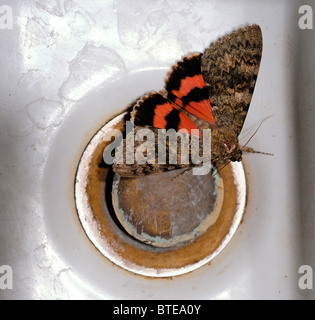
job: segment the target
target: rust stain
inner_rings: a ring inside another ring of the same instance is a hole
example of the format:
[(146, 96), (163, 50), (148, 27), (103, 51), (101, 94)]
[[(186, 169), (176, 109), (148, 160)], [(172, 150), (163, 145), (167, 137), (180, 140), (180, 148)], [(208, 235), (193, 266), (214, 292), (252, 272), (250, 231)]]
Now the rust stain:
[[(237, 190), (230, 165), (226, 166), (220, 173), (224, 187), (224, 199), (221, 210), (217, 219), (211, 227), (189, 244), (178, 248), (174, 248), (166, 250), (159, 250), (149, 245), (138, 245), (131, 236), (126, 233), (121, 232), (117, 232), (117, 226), (114, 220), (111, 216), (109, 205), (106, 203), (104, 194), (106, 177), (109, 171), (108, 168), (99, 165), (102, 161), (103, 151), (108, 142), (103, 141), (98, 144), (90, 160), (88, 171), (88, 183), (86, 188), (86, 192), (88, 196), (88, 202), (92, 210), (93, 220), (97, 222), (100, 235), (110, 243), (113, 251), (123, 259), (132, 265), (136, 265), (144, 269), (148, 268), (157, 269), (174, 269), (181, 268), (195, 263), (205, 258), (215, 252), (229, 232), (232, 224), (237, 206)], [(123, 119), (115, 128), (123, 130), (124, 126)], [(134, 194), (135, 200), (141, 202), (143, 199), (137, 197), (144, 195), (140, 192), (139, 195)], [(161, 221), (161, 225), (166, 225), (165, 231), (170, 229), (167, 226), (168, 223), (167, 218), (165, 222)], [(153, 227), (149, 225), (148, 227), (152, 229)]]

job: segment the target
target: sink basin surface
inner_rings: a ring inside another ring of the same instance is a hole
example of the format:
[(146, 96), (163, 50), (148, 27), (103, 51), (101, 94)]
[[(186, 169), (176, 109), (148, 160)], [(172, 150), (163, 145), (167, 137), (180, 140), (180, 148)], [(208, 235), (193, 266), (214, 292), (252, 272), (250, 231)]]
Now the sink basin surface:
[[(315, 56), (315, 31), (299, 28), (300, 5), (315, 6), (313, 1), (251, 1), (247, 0), (179, 1), (159, 1), (96, 0), (91, 3), (83, 0), (68, 0), (28, 1), (16, 0), (10, 4), (9, 21), (0, 26), (0, 66), (2, 78), (0, 85), (0, 267), (6, 265), (12, 268), (12, 288), (0, 288), (0, 299), (315, 299), (315, 290), (299, 288), (299, 269), (303, 264), (315, 269), (315, 214), (314, 200), (315, 181), (314, 146)], [(103, 256), (88, 239), (77, 216), (74, 200), (74, 181), (77, 166), (84, 148), (99, 129), (134, 100), (148, 91), (162, 89), (167, 71), (179, 59), (190, 52), (204, 50), (211, 42), (239, 27), (254, 23), (259, 24), (263, 34), (263, 54), (255, 91), (240, 139), (244, 145), (263, 120), (267, 118), (247, 146), (274, 155), (244, 154), (244, 164), (248, 190), (246, 210), (241, 224), (228, 244), (211, 262), (185, 275), (155, 279), (134, 274), (117, 266)], [(0, 0), (0, 8), (8, 3)]]

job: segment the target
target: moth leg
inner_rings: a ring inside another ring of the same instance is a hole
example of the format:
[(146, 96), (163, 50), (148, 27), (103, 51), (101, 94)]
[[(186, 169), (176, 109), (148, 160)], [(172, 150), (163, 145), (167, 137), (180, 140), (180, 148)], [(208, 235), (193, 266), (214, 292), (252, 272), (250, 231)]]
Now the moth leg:
[(182, 175), (187, 171), (191, 169), (191, 167), (186, 167), (188, 168), (184, 168), (183, 171), (179, 172), (178, 174), (171, 178), (171, 182), (172, 181), (176, 179), (180, 176)]

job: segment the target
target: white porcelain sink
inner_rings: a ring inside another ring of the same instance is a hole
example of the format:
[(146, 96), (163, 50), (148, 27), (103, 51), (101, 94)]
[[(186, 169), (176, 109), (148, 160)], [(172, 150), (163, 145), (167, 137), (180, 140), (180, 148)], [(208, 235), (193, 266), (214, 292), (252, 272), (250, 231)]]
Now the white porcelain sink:
[[(0, 299), (233, 299), (315, 299), (314, 289), (299, 289), (299, 267), (306, 264), (315, 269), (315, 226), (314, 129), (315, 113), (313, 105), (315, 98), (315, 30), (300, 30), (298, 25), (300, 4), (315, 5), (312, 1), (209, 1), (154, 1), (100, 0), (89, 3), (81, 0), (17, 1), (11, 4), (13, 21), (12, 29), (0, 30), (0, 63), (1, 71), (0, 94), (0, 266), (8, 265), (12, 267), (13, 289), (0, 289)], [(248, 23), (258, 23), (262, 28), (264, 45), (262, 62), (254, 95), (241, 138), (244, 143), (263, 120), (270, 115), (250, 142), (249, 147), (275, 155), (246, 154), (244, 158), (248, 188), (248, 200), (244, 220), (227, 246), (212, 262), (190, 273), (170, 279), (152, 279), (136, 275), (116, 266), (101, 255), (88, 239), (79, 223), (74, 204), (74, 176), (81, 153), (95, 132), (109, 119), (123, 110), (131, 101), (149, 90), (161, 90), (167, 69), (179, 58), (191, 51), (201, 51), (220, 36)], [(0, 0), (0, 6), (7, 3)]]

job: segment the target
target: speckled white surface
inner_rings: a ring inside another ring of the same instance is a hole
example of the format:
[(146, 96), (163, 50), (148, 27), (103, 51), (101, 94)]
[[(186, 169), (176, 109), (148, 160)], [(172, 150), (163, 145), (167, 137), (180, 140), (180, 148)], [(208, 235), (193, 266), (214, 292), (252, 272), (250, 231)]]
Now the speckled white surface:
[[(255, 298), (287, 299), (315, 297), (314, 290), (300, 290), (298, 286), (298, 268), (305, 263), (315, 268), (314, 241), (314, 143), (314, 80), (315, 31), (298, 29), (298, 8), (300, 4), (315, 4), (311, 1), (261, 1), (239, 0), (185, 1), (69, 0), (15, 0), (9, 2), (13, 9), (13, 30), (0, 30), (0, 67), (1, 71), (0, 94), (0, 265), (10, 265), (13, 270), (13, 290), (0, 290), (0, 299), (51, 299), (134, 298), (218, 299)], [(134, 275), (115, 266), (101, 255), (87, 239), (77, 219), (73, 201), (73, 179), (79, 157), (90, 138), (105, 121), (120, 111), (131, 101), (148, 90), (162, 88), (164, 74), (172, 63), (188, 52), (202, 50), (219, 36), (247, 23), (257, 23), (262, 27), (264, 42), (263, 58), (254, 96), (241, 138), (244, 143), (263, 118), (271, 115), (251, 141), (250, 146), (258, 150), (274, 153), (274, 157), (250, 154), (245, 156), (249, 194), (249, 198), (244, 221), (227, 247), (211, 263), (189, 274), (171, 279), (153, 280)], [(131, 81), (136, 72), (138, 83)], [(0, 0), (0, 6), (8, 3)]]

